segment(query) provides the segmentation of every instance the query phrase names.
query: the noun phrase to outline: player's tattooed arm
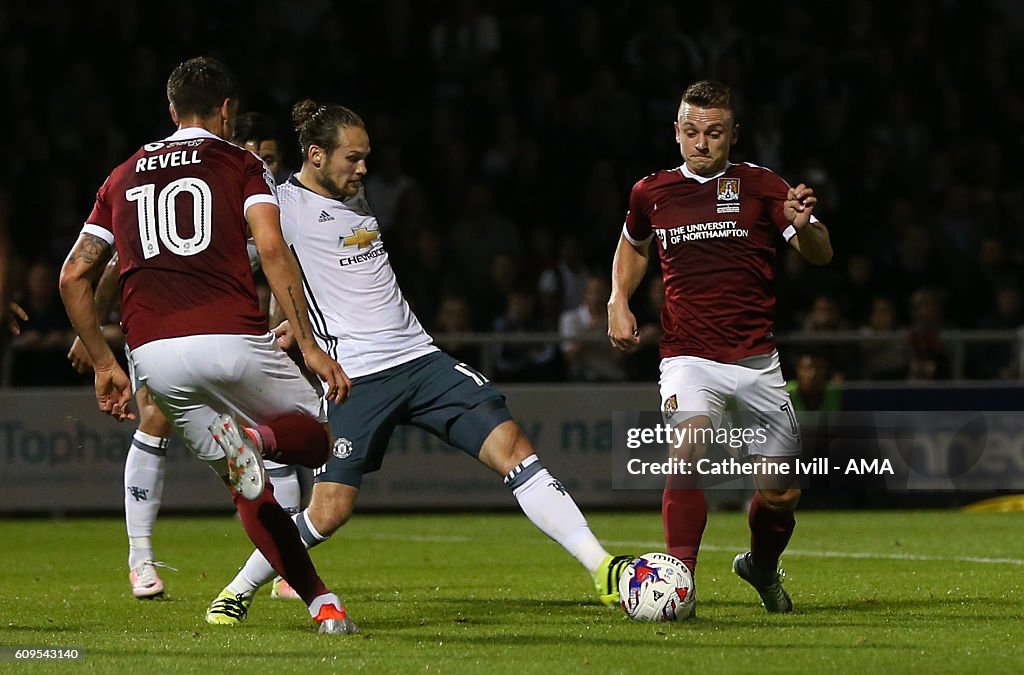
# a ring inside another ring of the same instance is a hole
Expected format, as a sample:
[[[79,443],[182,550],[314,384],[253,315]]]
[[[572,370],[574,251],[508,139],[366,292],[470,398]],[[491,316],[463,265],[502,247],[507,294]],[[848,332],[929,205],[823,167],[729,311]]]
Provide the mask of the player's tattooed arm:
[[[258,250],[267,282],[290,323],[306,366],[320,377],[328,386],[324,397],[339,404],[347,397],[351,383],[336,360],[325,353],[316,342],[309,327],[308,307],[301,283],[301,274],[298,263],[285,242],[281,232],[279,210],[275,205],[260,203],[250,206],[245,212],[254,241]]]
[[[84,265],[89,268],[106,261],[107,257],[111,255],[111,247],[106,241],[99,237],[88,233],[83,233],[79,238],[67,259],[68,263]]]
[[[289,285],[287,289],[288,295],[297,319],[296,324],[293,329],[298,332],[298,339],[305,340],[309,338],[309,333],[307,329],[307,321],[308,314],[305,306],[300,313],[300,304],[296,297],[293,286]],[[302,305],[307,304],[303,301]]]
[[[97,315],[98,321],[102,324],[108,320],[119,296],[119,279],[120,269],[118,253],[114,251],[95,287],[93,303]],[[75,370],[80,373],[89,372],[92,368],[91,360],[83,342],[80,337],[76,337],[67,355],[68,359]]]
[[[72,325],[84,346],[96,371],[113,371],[117,366],[117,362],[101,330],[96,311],[92,282],[102,271],[104,265],[112,252],[111,246],[104,240],[91,234],[82,233],[61,268],[59,286],[61,297]]]
[[[112,251],[109,243],[94,235],[83,232],[66,259],[60,273],[59,290],[69,318],[76,333],[84,346],[95,372],[95,387],[97,400],[100,410],[113,416],[120,421],[135,419],[135,414],[128,409],[132,394],[130,380],[118,364],[109,345],[101,331],[96,312],[93,281],[101,272]]]

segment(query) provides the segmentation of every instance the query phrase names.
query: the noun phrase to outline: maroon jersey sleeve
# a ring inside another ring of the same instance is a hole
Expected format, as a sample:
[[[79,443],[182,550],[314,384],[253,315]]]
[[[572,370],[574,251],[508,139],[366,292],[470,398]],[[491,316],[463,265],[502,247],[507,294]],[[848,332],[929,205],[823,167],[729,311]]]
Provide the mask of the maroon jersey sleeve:
[[[97,193],[96,200],[89,216],[86,221],[86,224],[109,232],[109,237],[102,237],[112,243],[113,240],[113,230],[111,208],[107,195],[110,178],[108,177]],[[100,232],[93,232],[99,236],[103,236]]]
[[[791,224],[784,215],[784,205],[790,186],[786,181],[772,171],[764,169],[762,177],[762,188],[765,194],[766,216],[773,226],[788,239],[793,233],[785,233]]]
[[[629,240],[636,244],[641,244],[649,240],[653,233],[651,222],[647,212],[649,200],[645,185],[649,179],[645,178],[637,182],[631,190],[629,201],[629,209],[625,217],[624,232]]]
[[[243,207],[246,211],[251,204],[263,202],[277,204],[276,182],[271,172],[263,160],[253,153],[249,152],[246,159],[245,174],[246,183],[243,189],[244,203]]]

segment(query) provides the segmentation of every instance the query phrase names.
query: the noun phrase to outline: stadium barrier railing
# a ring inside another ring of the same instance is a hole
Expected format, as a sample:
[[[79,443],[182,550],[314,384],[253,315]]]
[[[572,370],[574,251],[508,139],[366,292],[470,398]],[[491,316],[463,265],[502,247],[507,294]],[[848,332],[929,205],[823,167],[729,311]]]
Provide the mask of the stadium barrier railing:
[[[775,337],[783,356],[795,356],[799,350],[847,349],[847,357],[856,359],[870,348],[889,348],[905,350],[909,359],[914,340],[926,340],[936,354],[945,360],[945,372],[938,379],[961,380],[979,378],[972,374],[971,363],[972,354],[984,358],[992,354],[992,350],[1001,348],[1011,372],[1002,375],[1003,379],[1024,379],[1024,326],[1017,330],[946,330],[926,332],[910,330],[876,333],[858,330],[848,330],[823,332],[803,331],[780,333]],[[480,359],[472,365],[484,373],[493,373],[499,351],[503,346],[558,345],[568,339],[555,332],[540,332],[507,334],[479,332],[461,333],[435,333],[435,343],[449,351],[473,349]],[[10,345],[0,361],[0,388],[18,384],[12,380],[20,353],[29,349]],[[607,337],[600,334],[572,337],[571,340],[597,344],[607,344]],[[47,350],[56,363],[66,363],[67,348]],[[877,378],[855,371],[852,379],[872,381]]]

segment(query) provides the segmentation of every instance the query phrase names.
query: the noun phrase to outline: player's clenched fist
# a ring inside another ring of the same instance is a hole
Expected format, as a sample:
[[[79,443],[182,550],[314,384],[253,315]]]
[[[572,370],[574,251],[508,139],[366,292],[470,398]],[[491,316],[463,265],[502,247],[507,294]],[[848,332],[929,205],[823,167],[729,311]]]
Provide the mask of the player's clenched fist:
[[[628,307],[617,303],[609,303],[608,308],[608,336],[613,347],[626,351],[634,349],[639,343],[639,333],[635,317]]]
[[[784,205],[784,215],[798,230],[810,223],[810,217],[817,200],[812,189],[802,183],[794,187],[789,188]]]

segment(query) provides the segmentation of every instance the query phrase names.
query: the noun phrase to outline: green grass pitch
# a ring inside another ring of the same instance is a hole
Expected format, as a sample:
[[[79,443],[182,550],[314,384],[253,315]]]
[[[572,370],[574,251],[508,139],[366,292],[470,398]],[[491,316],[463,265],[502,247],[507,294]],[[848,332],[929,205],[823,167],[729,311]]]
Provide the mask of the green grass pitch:
[[[272,599],[262,590],[245,624],[235,628],[208,626],[202,619],[206,607],[251,550],[239,523],[230,516],[159,519],[155,539],[159,557],[180,571],[161,571],[169,593],[164,600],[143,602],[130,598],[126,570],[126,543],[120,519],[0,520],[0,646],[72,646],[84,649],[84,662],[58,664],[0,662],[0,672],[262,672],[621,673],[1024,672],[1024,540],[1021,514],[949,511],[802,512],[784,564],[797,611],[787,616],[766,615],[752,590],[730,573],[732,555],[748,548],[745,513],[711,513],[697,577],[699,617],[679,624],[641,624],[597,603],[589,577],[576,562],[517,514],[361,515],[312,554],[324,578],[342,597],[364,632],[355,636],[318,636],[301,602]],[[663,548],[659,512],[592,514],[591,527],[612,552],[642,553]]]

